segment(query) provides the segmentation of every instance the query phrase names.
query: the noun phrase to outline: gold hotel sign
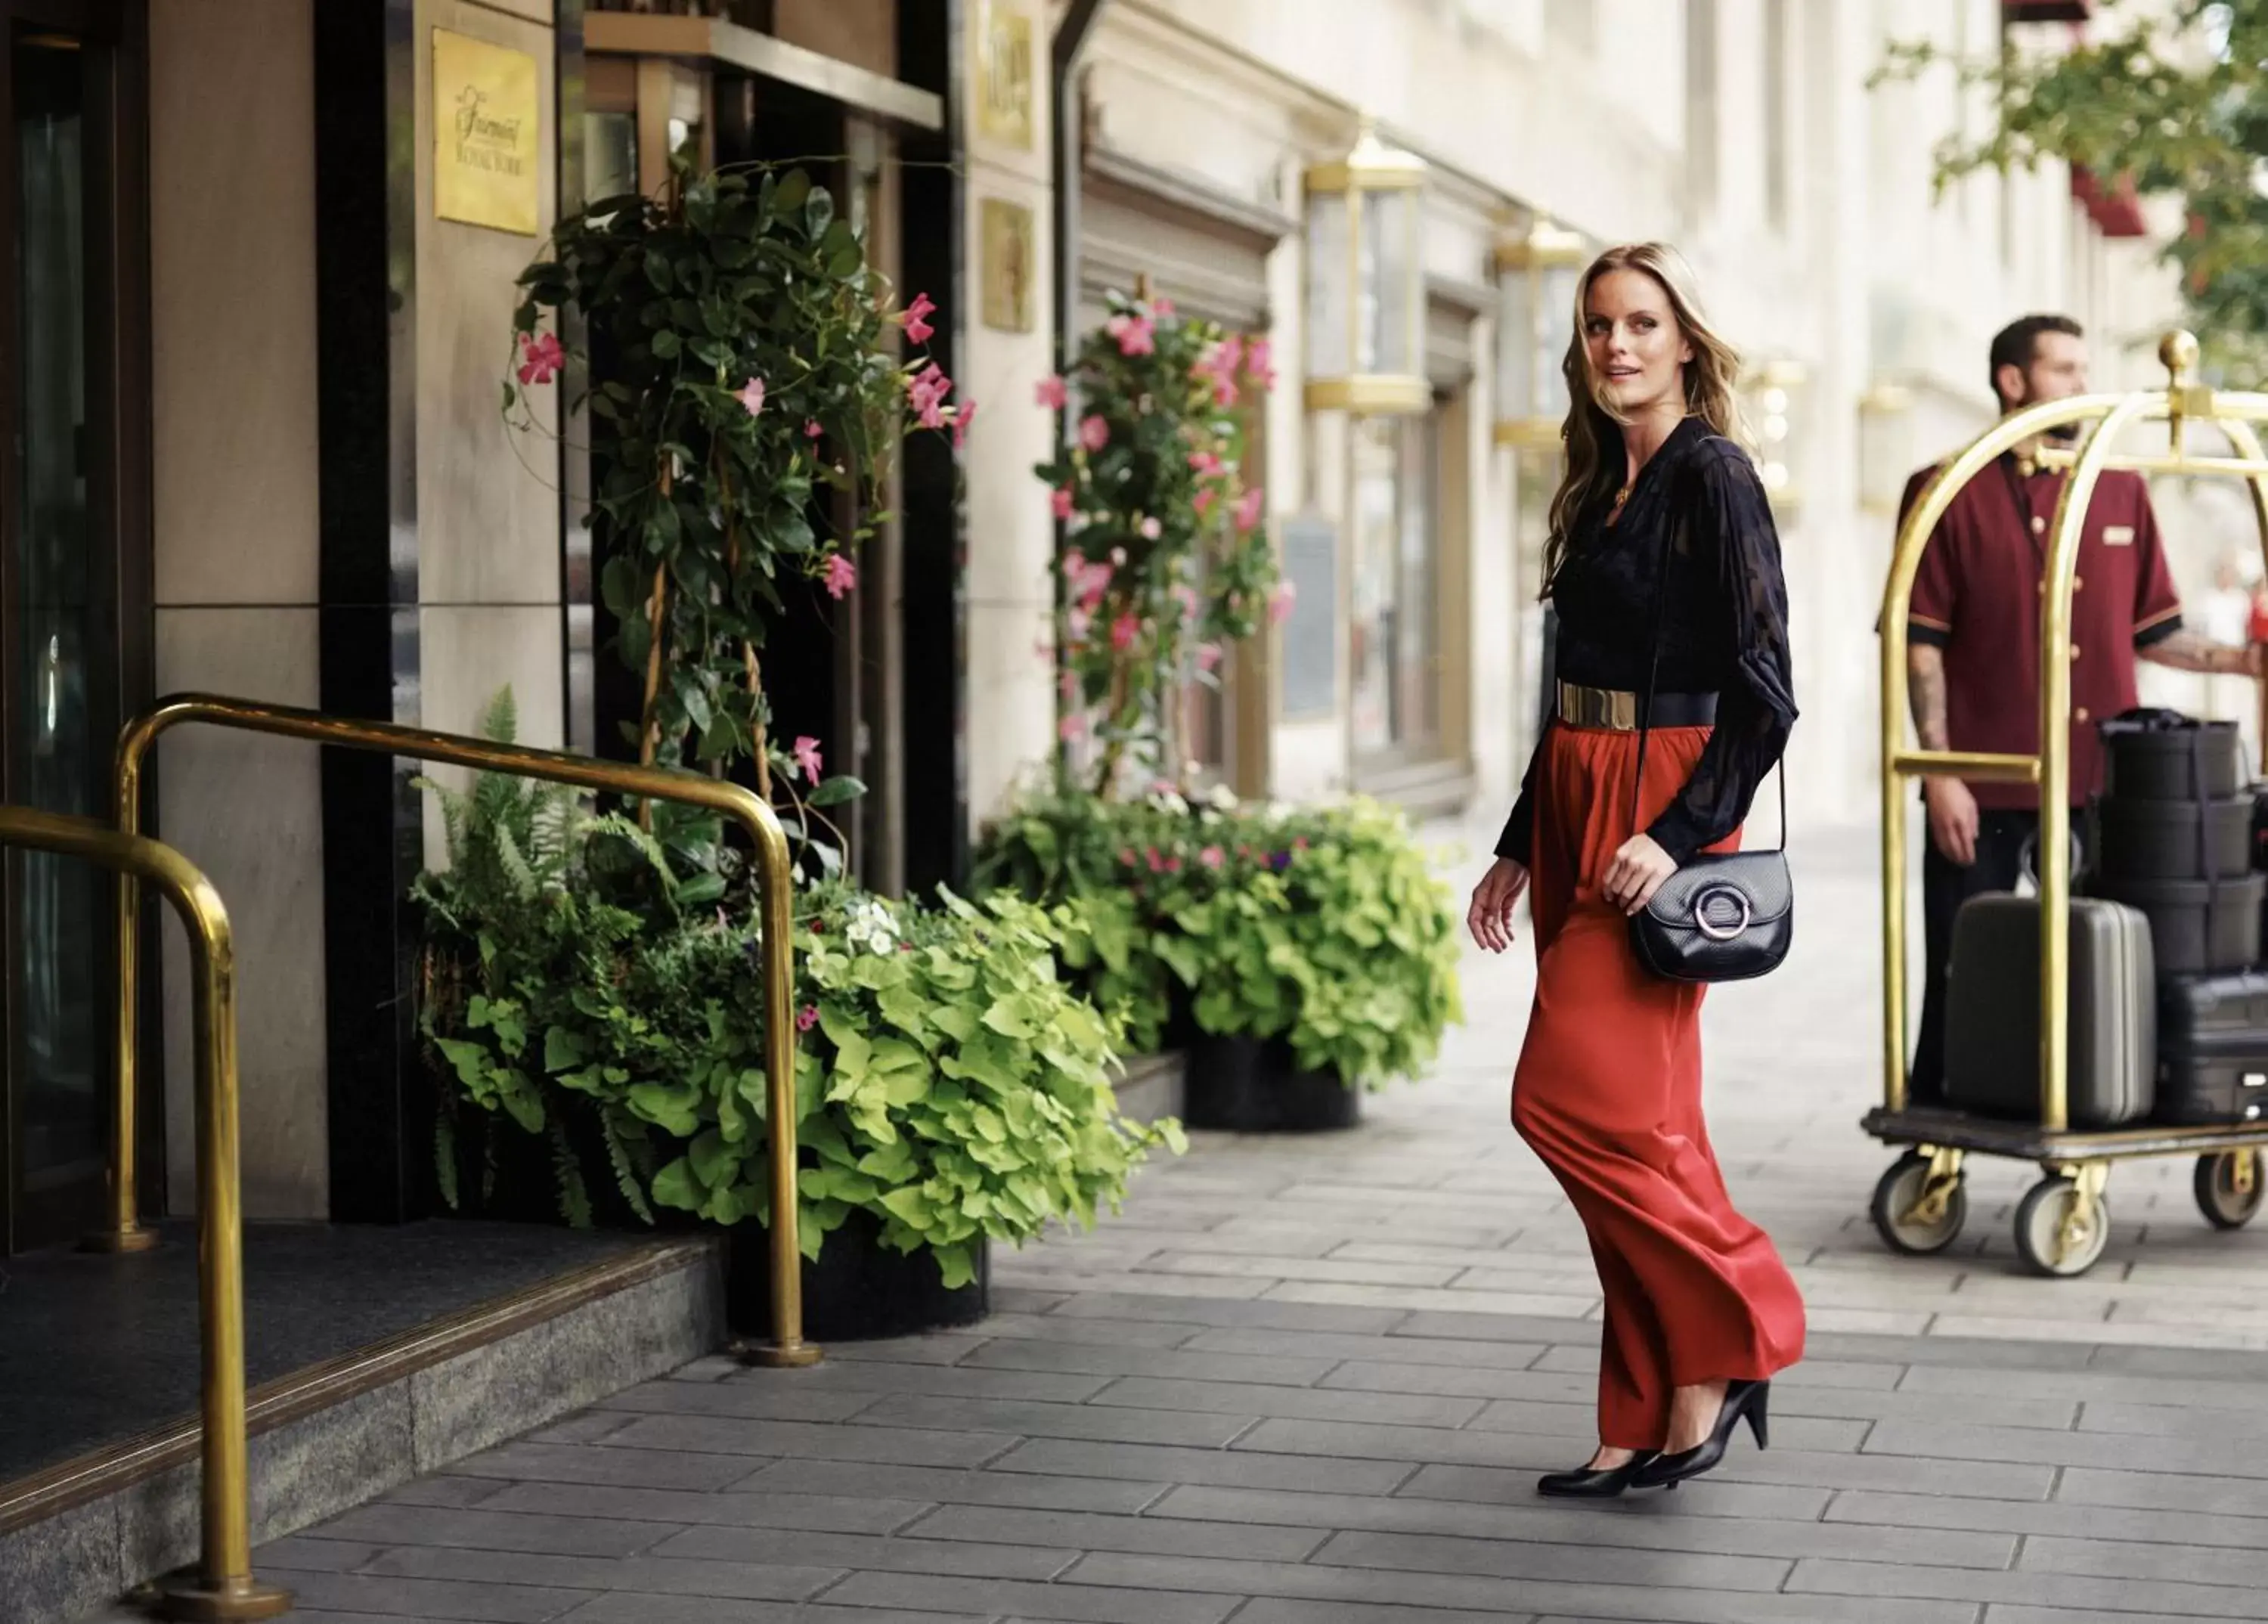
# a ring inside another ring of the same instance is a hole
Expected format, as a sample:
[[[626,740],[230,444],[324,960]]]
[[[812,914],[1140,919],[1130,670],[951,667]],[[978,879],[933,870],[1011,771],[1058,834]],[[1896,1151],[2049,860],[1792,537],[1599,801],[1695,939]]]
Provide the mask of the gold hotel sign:
[[[434,205],[437,217],[533,237],[540,232],[539,143],[541,134],[538,64],[533,55],[438,28],[432,34],[433,114],[435,128]]]

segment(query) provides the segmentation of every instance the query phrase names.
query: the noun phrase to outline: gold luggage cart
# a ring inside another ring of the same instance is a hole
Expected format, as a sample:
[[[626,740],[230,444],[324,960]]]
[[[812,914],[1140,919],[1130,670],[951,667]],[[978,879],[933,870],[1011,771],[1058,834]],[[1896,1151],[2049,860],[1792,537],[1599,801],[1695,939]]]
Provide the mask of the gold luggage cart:
[[[2071,607],[2080,540],[2093,490],[2105,468],[2243,479],[2268,551],[2268,464],[2254,424],[2268,421],[2268,395],[2218,393],[2194,381],[2198,347],[2191,333],[2174,331],[2158,347],[2169,377],[2163,389],[2082,395],[2035,405],[2008,416],[1940,467],[1898,530],[1880,623],[1884,1102],[1862,1119],[1867,1133],[1904,1151],[1878,1181],[1870,1207],[1876,1228],[1891,1250],[1917,1256],[1941,1251],[1956,1239],[1966,1216],[1963,1159],[1976,1154],[2036,1162],[2045,1175],[2023,1198],[2015,1214],[2014,1243],[2030,1268],[2051,1276],[2080,1276],[2100,1260],[2108,1242],[2107,1175],[2114,1161],[2145,1156],[2196,1155],[2195,1195],[2206,1220],[2220,1229],[2241,1229],[2259,1209],[2268,1188],[2268,1121],[2200,1127],[2136,1126],[2105,1131],[2073,1131],[2067,1116],[2069,906],[2071,877],[2069,766]],[[1990,1118],[1945,1107],[1910,1108],[1907,1100],[1907,850],[1910,777],[1938,773],[2038,784],[2041,792],[2036,880],[2041,907],[2039,1110],[2037,1123]],[[2052,526],[2042,599],[2038,756],[1923,750],[1907,747],[1908,599],[1926,541],[1957,493],[2004,453],[2044,431],[2085,424],[2076,447],[2045,450],[2042,461],[2069,469]],[[2138,454],[2117,450],[2118,440],[2137,423],[2166,423],[2167,449]],[[2191,423],[2213,423],[2228,437],[2232,456],[2190,454],[2184,431]]]

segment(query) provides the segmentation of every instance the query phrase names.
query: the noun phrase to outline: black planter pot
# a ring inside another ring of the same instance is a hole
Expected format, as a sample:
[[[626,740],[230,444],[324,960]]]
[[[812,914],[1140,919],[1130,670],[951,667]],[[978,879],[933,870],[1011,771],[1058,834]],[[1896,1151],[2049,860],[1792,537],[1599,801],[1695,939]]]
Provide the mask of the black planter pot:
[[[1161,1052],[1185,1050],[1205,1037],[1197,1023],[1194,1012],[1195,993],[1175,978],[1169,978],[1167,1015],[1160,1034],[1159,1048]]]
[[[1335,1072],[1297,1070],[1288,1045],[1281,1040],[1200,1036],[1187,1048],[1184,1120],[1186,1126],[1246,1132],[1307,1132],[1350,1128],[1359,1122],[1362,1089],[1345,1083]]]
[[[453,1208],[435,1192],[433,1210],[439,1215],[490,1222],[563,1226],[568,1222],[562,1209],[553,1140],[549,1133],[529,1134],[510,1118],[460,1103],[456,1112],[455,1166],[458,1201]],[[665,1214],[657,1211],[655,1226],[642,1220],[622,1195],[605,1152],[596,1116],[574,1100],[551,1101],[551,1110],[563,1112],[569,1144],[575,1154],[596,1229],[646,1230],[667,1226]],[[490,1181],[486,1165],[492,1140],[495,1175]]]
[[[973,1243],[976,1280],[956,1290],[945,1288],[937,1261],[926,1250],[904,1254],[880,1243],[881,1221],[862,1209],[853,1209],[842,1225],[827,1236],[818,1262],[801,1260],[804,1336],[819,1344],[908,1336],[935,1329],[974,1324],[989,1312],[989,1244],[983,1237]],[[770,1335],[771,1270],[769,1230],[751,1221],[730,1230],[726,1270],[727,1327],[735,1334],[760,1339]]]

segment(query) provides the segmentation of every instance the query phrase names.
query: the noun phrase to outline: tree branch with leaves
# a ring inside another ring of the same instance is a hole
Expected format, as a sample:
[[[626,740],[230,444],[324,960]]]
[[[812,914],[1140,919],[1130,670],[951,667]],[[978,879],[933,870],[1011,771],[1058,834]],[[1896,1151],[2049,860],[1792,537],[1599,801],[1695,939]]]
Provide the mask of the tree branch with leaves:
[[[2166,257],[2179,267],[2191,318],[2213,364],[2251,378],[2268,369],[2268,0],[2177,0],[2169,7],[2103,0],[2093,36],[2054,55],[2025,51],[2013,34],[1990,57],[1962,58],[1929,41],[1895,41],[1869,85],[1911,81],[1930,71],[1950,68],[1965,89],[1983,88],[1997,113],[1992,129],[1981,137],[1948,136],[1936,149],[1937,190],[1979,171],[2033,167],[2046,159],[2086,167],[2107,185],[2132,184],[2139,196],[2179,198],[2189,225],[2166,246]]]

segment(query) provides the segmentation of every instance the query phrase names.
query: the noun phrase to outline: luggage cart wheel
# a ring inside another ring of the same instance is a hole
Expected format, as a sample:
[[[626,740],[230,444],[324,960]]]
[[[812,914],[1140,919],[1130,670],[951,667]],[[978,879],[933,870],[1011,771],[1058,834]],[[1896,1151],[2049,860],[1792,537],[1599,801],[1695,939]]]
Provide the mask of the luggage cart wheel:
[[[2082,1166],[2066,1174],[2052,1174],[2034,1185],[2024,1196],[2015,1214],[2014,1239],[2018,1251],[2029,1267],[2043,1275],[2069,1278],[2085,1274],[2102,1256],[2109,1236],[2109,1208],[2102,1189],[2109,1169],[2104,1163]]]
[[[2257,1148],[2244,1148],[2200,1156],[2194,1173],[2194,1194],[2204,1216],[2217,1229],[2232,1230],[2244,1227],[2258,1211],[2268,1191],[2268,1170]]]
[[[1891,1165],[1877,1183],[1869,1209],[1877,1231],[1890,1250],[1909,1255],[1929,1255],[1941,1251],[1952,1244],[1960,1233],[1966,1217],[1965,1182],[1960,1170],[1960,1152],[1910,1151]]]

